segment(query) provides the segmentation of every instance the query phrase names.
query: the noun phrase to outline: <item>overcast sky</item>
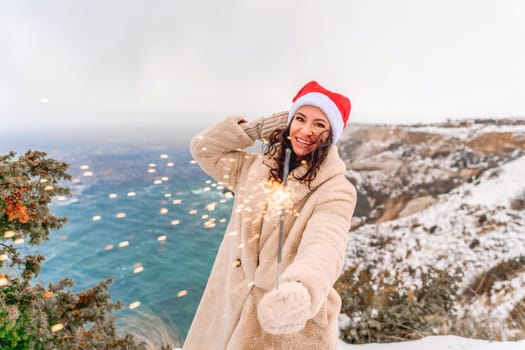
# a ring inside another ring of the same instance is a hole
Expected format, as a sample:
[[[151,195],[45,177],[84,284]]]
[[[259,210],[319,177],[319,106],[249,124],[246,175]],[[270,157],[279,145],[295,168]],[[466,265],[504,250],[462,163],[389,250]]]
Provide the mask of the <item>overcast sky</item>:
[[[243,114],[249,119],[287,109],[296,91],[308,80],[316,80],[327,87],[345,94],[352,100],[351,120],[362,122],[401,123],[442,121],[448,118],[525,116],[525,0],[342,0],[338,1],[278,0],[147,0],[62,0],[0,0],[0,117],[2,130],[53,127],[59,124],[82,127],[147,126],[179,127],[183,125],[207,126],[230,114]]]

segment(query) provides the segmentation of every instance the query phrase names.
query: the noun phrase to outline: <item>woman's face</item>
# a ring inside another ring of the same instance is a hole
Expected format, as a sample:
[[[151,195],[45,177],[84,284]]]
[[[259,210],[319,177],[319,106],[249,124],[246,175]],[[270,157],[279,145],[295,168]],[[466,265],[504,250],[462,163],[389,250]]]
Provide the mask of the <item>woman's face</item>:
[[[331,127],[328,119],[321,109],[314,106],[307,105],[298,109],[294,116],[290,125],[290,135],[289,135],[292,148],[297,158],[301,159],[302,158],[316,149],[320,143],[326,141],[331,131]]]

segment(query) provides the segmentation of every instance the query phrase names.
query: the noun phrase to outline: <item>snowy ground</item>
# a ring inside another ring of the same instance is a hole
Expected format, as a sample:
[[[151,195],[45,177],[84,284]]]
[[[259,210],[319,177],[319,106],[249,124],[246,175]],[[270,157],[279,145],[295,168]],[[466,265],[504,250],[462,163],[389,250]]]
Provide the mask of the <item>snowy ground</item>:
[[[514,342],[494,342],[482,340],[464,338],[455,336],[431,336],[419,340],[395,343],[350,345],[340,341],[339,350],[423,350],[421,349],[430,350],[521,350],[525,349],[525,340]]]
[[[515,258],[525,253],[525,216],[523,210],[514,210],[510,207],[511,199],[525,194],[525,157],[521,157],[487,173],[474,183],[466,183],[448,194],[442,195],[436,204],[411,216],[377,225],[365,225],[353,231],[347,252],[346,266],[373,266],[378,270],[400,271],[407,286],[420,284],[418,277],[406,272],[411,269],[424,271],[429,267],[451,270],[460,267],[465,275],[461,288],[465,286],[476,276],[502,261]],[[525,271],[516,274],[512,280],[495,283],[489,299],[485,297],[458,308],[459,315],[468,315],[478,320],[483,320],[497,327],[502,324],[517,301],[525,298]],[[389,242],[380,249],[376,243],[382,241]],[[475,240],[480,242],[475,247],[472,245]],[[480,223],[482,217],[486,218],[481,226]]]
[[[365,268],[372,273],[374,287],[380,287],[381,271],[399,272],[402,288],[409,290],[421,286],[421,275],[433,268],[454,272],[461,271],[463,275],[455,308],[458,319],[482,325],[488,329],[501,332],[499,339],[514,339],[524,334],[521,328],[510,325],[518,302],[525,301],[525,268],[513,268],[512,272],[490,284],[486,289],[473,296],[463,291],[472,291],[473,281],[503,262],[516,261],[525,255],[525,211],[522,204],[525,196],[525,157],[519,148],[510,156],[502,155],[488,159],[490,164],[499,163],[499,167],[489,169],[482,173],[480,177],[462,184],[451,191],[438,196],[434,204],[412,215],[381,223],[361,226],[351,230],[345,267],[357,267],[358,271]],[[525,340],[503,343],[469,339],[452,336],[434,336],[417,341],[392,344],[349,345],[341,342],[340,349],[404,349],[520,349],[525,350]],[[510,132],[516,135],[525,136],[525,125],[474,124],[463,127],[446,127],[432,126],[404,128],[403,130],[434,133],[467,141],[488,132]],[[413,177],[407,177],[411,184],[432,184],[432,178],[443,179],[451,169],[451,157],[431,158],[414,154],[414,160],[403,166]],[[373,154],[384,147],[388,151],[383,151],[374,160],[394,161],[401,158],[399,153],[405,149],[369,143],[371,151],[363,154]],[[378,189],[389,180],[387,171],[363,171],[367,183]],[[459,155],[463,155],[454,143],[446,144]],[[472,163],[478,166],[488,166],[484,164]],[[389,170],[386,165],[378,168]],[[373,165],[369,158],[365,161]],[[353,318],[360,315],[348,315]]]

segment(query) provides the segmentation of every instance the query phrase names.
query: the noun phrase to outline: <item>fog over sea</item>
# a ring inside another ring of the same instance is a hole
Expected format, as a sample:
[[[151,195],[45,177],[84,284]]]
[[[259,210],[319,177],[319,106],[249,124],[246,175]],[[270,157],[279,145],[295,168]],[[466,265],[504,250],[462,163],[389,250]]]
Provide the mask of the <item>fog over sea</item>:
[[[114,278],[109,290],[114,301],[121,300],[126,308],[116,313],[118,325],[122,325],[129,316],[143,317],[143,313],[158,316],[175,335],[185,337],[206,283],[219,244],[225,231],[233,202],[231,194],[202,171],[192,158],[186,141],[164,145],[154,138],[138,143],[115,142],[103,144],[91,142],[76,142],[72,139],[64,141],[18,143],[9,149],[5,143],[0,146],[3,155],[10,149],[17,150],[17,156],[29,149],[44,151],[51,157],[70,164],[69,172],[74,180],[66,183],[73,191],[70,197],[56,199],[52,205],[53,215],[69,217],[69,221],[60,230],[52,232],[49,241],[37,247],[25,246],[26,252],[38,252],[46,257],[39,280],[46,285],[71,276],[75,283],[74,290],[84,290],[107,278]]]

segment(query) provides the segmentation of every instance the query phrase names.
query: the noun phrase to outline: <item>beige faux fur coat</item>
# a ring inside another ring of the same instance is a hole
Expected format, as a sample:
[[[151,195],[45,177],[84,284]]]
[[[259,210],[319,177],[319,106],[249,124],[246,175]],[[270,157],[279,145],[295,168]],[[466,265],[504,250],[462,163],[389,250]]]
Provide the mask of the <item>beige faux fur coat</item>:
[[[262,155],[248,152],[244,149],[254,144],[254,139],[267,137],[274,128],[286,126],[286,112],[255,122],[243,123],[241,117],[231,117],[194,137],[191,142],[191,152],[203,170],[218,181],[222,182],[235,193],[232,215],[214,264],[206,287],[184,345],[185,350],[227,349],[231,350],[310,349],[337,349],[338,324],[337,319],[342,301],[333,286],[342,270],[351,218],[355,205],[356,195],[354,187],[344,176],[346,168],[344,162],[339,158],[336,147],[332,146],[310,189],[290,176],[287,184],[291,194],[292,207],[288,209],[284,221],[284,241],[282,255],[280,283],[288,281],[300,281],[307,289],[311,297],[310,318],[303,330],[293,334],[281,335],[268,334],[260,327],[257,317],[257,305],[264,294],[275,287],[276,276],[280,209],[274,206],[268,182],[269,167],[265,165],[269,160]],[[293,171],[305,171],[300,167]]]

